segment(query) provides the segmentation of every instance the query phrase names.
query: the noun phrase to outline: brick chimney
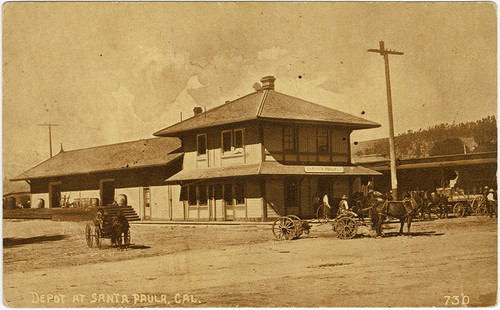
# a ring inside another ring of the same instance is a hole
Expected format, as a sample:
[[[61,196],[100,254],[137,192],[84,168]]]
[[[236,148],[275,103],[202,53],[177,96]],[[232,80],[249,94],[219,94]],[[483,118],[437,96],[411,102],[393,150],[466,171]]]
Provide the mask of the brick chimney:
[[[201,114],[203,111],[202,107],[195,107],[193,108],[194,116]]]
[[[273,77],[275,76],[266,76],[261,79],[262,86],[262,90],[274,90],[274,81],[277,80]]]

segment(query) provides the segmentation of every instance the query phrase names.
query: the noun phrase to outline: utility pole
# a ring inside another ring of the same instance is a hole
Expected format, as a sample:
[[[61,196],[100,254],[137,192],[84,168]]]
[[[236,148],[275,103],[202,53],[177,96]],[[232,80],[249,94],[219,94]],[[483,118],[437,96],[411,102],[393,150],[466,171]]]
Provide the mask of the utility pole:
[[[394,199],[398,200],[397,191],[396,159],[395,151],[394,130],[393,119],[392,102],[390,81],[389,62],[388,54],[397,55],[403,55],[403,52],[398,52],[385,49],[383,41],[379,41],[380,49],[368,49],[368,52],[374,52],[379,53],[384,57],[385,65],[386,80],[387,98],[388,107],[389,125],[389,135],[390,157],[391,182],[393,198]]]
[[[52,146],[51,131],[51,127],[54,126],[60,126],[57,124],[47,123],[49,124],[38,124],[38,126],[44,126],[48,127],[49,131],[49,141],[50,153],[50,157],[52,157]]]

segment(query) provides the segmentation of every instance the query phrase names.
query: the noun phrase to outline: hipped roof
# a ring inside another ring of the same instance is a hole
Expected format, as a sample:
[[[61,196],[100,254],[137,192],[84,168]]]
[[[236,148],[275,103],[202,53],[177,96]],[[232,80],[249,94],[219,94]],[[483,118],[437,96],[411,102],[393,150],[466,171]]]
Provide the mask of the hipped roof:
[[[335,166],[343,168],[343,172],[309,172],[305,169],[309,166],[295,165],[286,165],[276,162],[265,162],[260,164],[223,167],[219,167],[200,169],[190,169],[181,171],[167,179],[166,182],[175,183],[180,181],[197,180],[232,177],[237,177],[257,175],[301,175],[344,176],[373,176],[382,175],[381,173],[361,166]],[[317,167],[323,167],[327,169],[333,166],[314,166]]]
[[[259,119],[268,120],[295,121],[321,123],[346,126],[352,129],[360,129],[380,127],[380,124],[330,108],[291,96],[280,93],[273,90],[262,90],[250,94],[192,117],[154,133],[157,136],[174,136],[182,132],[203,128]]]
[[[101,146],[62,152],[23,173],[12,180],[25,180],[50,177],[101,172],[157,166],[162,166],[182,157],[183,153],[180,151],[181,143],[178,138],[153,138],[141,140]]]

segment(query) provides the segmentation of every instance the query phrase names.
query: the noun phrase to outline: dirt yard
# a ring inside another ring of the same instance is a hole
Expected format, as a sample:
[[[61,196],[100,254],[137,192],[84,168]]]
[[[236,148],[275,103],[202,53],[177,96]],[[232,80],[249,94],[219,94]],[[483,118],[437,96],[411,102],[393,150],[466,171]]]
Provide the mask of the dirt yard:
[[[384,238],[374,238],[366,228],[360,228],[358,236],[350,240],[336,239],[330,225],[314,225],[309,236],[303,236],[300,240],[274,241],[269,225],[224,226],[220,225],[132,225],[132,247],[125,251],[108,246],[101,250],[87,247],[84,236],[84,222],[55,222],[48,220],[3,220],[4,274],[4,302],[11,307],[279,307],[426,307],[493,306],[497,299],[497,219],[468,217],[460,219],[447,219],[413,223],[411,235],[396,236],[399,224],[391,224]]]

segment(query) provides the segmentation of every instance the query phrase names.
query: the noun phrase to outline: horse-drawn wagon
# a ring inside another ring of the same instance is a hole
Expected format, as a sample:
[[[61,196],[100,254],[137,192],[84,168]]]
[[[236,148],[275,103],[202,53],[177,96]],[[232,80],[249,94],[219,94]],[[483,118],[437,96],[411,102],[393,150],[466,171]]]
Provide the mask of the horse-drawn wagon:
[[[100,249],[103,247],[103,239],[110,239],[112,245],[119,246],[120,248],[124,246],[125,248],[129,247],[131,239],[131,234],[128,222],[124,216],[120,214],[116,215],[103,215],[102,219],[94,220],[93,224],[87,222],[85,229],[85,236],[86,242],[89,248],[92,248],[94,245]]]
[[[381,235],[381,225],[383,220],[387,218],[396,218],[400,220],[401,226],[399,233],[402,234],[404,223],[407,223],[409,232],[411,225],[411,220],[417,208],[416,202],[412,199],[406,199],[399,201],[384,200],[380,198],[375,198],[371,200],[365,200],[366,203],[361,206],[358,213],[350,211],[343,212],[331,221],[333,230],[339,239],[350,239],[356,236],[359,227],[369,225],[376,230],[377,235]],[[294,215],[282,216],[275,220],[272,226],[273,235],[279,240],[286,240],[297,239],[305,232],[309,232],[311,225],[314,221],[309,221],[303,220]],[[366,214],[366,210],[370,217],[370,221],[366,221],[364,216],[360,214]],[[323,224],[323,219],[318,218],[316,222]]]
[[[482,194],[473,194],[465,193],[463,190],[451,188],[437,188],[436,190],[437,194],[445,197],[447,202],[443,209],[445,213],[439,217],[443,218],[448,216],[448,213],[452,212],[456,217],[463,217],[470,214],[480,215],[484,215],[488,213],[488,209],[486,201]]]

